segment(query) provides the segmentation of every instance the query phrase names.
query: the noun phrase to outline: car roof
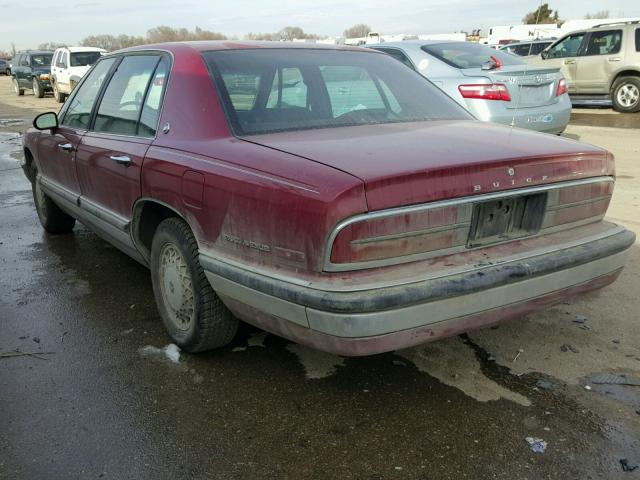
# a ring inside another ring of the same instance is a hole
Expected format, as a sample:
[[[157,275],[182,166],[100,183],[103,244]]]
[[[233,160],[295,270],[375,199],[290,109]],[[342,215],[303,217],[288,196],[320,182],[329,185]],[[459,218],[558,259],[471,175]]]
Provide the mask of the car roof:
[[[197,41],[171,42],[142,45],[119,50],[111,53],[151,50],[167,50],[173,52],[185,48],[189,48],[200,52],[226,50],[258,49],[262,48],[275,49],[307,49],[330,50],[346,50],[353,51],[370,52],[370,50],[358,47],[351,46],[323,44],[300,42],[258,41],[243,41],[222,40],[218,41]]]
[[[462,43],[460,44],[474,43],[476,42],[470,42],[455,40],[402,40],[404,41],[389,42],[385,42],[377,44],[370,44],[366,46],[370,49],[377,47],[392,47],[411,50],[419,50],[423,46],[427,46],[440,45]]]
[[[19,54],[28,54],[32,55],[47,54],[53,54],[54,52],[50,50],[27,50],[25,51],[21,51],[16,53],[16,57]]]
[[[94,52],[98,51],[101,52],[105,52],[107,51],[101,48],[95,47],[77,46],[79,47],[61,47],[55,50],[67,50],[71,52],[71,53],[78,52]]]

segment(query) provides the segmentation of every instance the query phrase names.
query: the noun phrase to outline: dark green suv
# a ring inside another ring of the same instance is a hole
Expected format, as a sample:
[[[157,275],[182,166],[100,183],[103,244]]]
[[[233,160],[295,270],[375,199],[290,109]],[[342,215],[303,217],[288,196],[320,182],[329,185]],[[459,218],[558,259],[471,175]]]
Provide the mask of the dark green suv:
[[[12,74],[14,89],[17,95],[24,95],[24,89],[32,89],[35,96],[42,98],[46,92],[52,90],[50,82],[51,64],[53,53],[52,51],[26,51],[17,53],[13,60]]]

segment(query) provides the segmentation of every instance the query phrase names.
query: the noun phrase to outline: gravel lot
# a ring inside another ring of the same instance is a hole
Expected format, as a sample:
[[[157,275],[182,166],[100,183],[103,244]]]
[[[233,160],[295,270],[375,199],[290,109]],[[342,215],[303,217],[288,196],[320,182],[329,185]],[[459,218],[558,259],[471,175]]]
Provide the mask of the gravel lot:
[[[33,479],[70,478],[218,478],[471,479],[640,478],[640,470],[623,474],[620,459],[640,465],[640,386],[598,385],[592,382],[595,374],[614,373],[640,378],[640,331],[638,324],[640,289],[640,249],[635,244],[628,266],[613,286],[503,326],[415,348],[366,358],[346,359],[319,353],[247,327],[231,347],[201,355],[181,354],[178,362],[171,362],[160,349],[168,343],[154,305],[148,271],[79,225],[72,236],[46,236],[40,227],[32,203],[30,186],[19,168],[20,136],[36,113],[59,109],[53,98],[16,97],[6,76],[0,81],[0,354],[17,350],[43,354],[0,359],[0,478]],[[579,109],[565,135],[610,149],[617,157],[618,181],[608,217],[640,234],[640,115],[621,115],[608,110]],[[533,453],[525,437],[543,438],[548,445],[544,453]]]

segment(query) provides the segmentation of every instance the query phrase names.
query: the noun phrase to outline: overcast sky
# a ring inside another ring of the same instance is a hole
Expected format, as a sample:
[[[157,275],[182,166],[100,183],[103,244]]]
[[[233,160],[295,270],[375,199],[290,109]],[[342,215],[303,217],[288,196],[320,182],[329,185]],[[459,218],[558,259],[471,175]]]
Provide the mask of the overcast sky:
[[[13,41],[18,49],[34,48],[45,42],[61,42],[72,44],[91,34],[115,34],[144,35],[148,29],[160,25],[193,28],[197,26],[240,38],[248,32],[274,32],[288,25],[301,27],[308,33],[337,36],[354,23],[367,23],[375,30],[385,34],[447,33],[483,28],[485,36],[488,26],[520,23],[524,14],[538,7],[541,1],[461,0],[280,0],[267,1],[249,0],[111,0],[107,1],[81,0],[66,0],[62,2],[33,0],[25,1],[0,0],[0,50],[9,50]],[[558,9],[561,19],[582,19],[586,13],[608,8],[611,16],[640,16],[640,0],[551,0],[550,7]]]

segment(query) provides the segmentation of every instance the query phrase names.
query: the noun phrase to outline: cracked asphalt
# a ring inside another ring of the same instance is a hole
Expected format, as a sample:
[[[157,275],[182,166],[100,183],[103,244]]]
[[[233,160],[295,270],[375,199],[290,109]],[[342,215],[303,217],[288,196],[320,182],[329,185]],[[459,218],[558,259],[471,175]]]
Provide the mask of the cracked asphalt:
[[[614,373],[640,378],[640,330],[638,324],[640,289],[640,255],[637,243],[622,277],[610,287],[505,325],[398,352],[363,358],[347,359],[316,352],[246,326],[231,346],[214,352],[170,358],[163,349],[169,343],[155,307],[148,271],[79,224],[71,235],[46,235],[37,221],[29,184],[19,167],[21,133],[37,113],[58,108],[51,98],[13,97],[8,80],[0,76],[0,479],[263,479],[593,479],[640,478],[640,469],[624,473],[621,459],[631,466],[640,464],[640,386],[592,384],[593,374]],[[621,117],[613,112],[580,110],[565,135],[609,148],[617,156],[618,182],[608,217],[640,234],[640,115]],[[541,438],[548,444],[544,453],[533,453],[525,437]]]

